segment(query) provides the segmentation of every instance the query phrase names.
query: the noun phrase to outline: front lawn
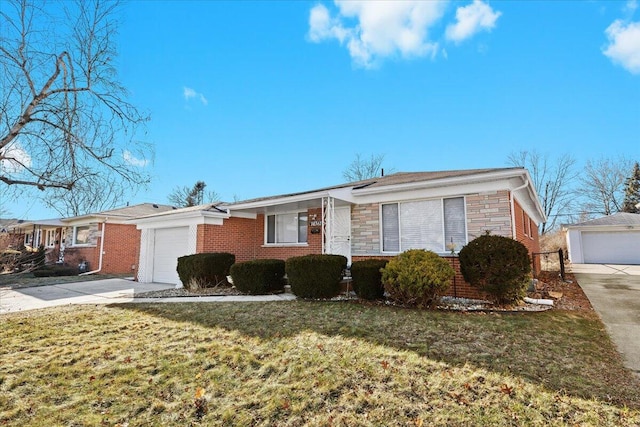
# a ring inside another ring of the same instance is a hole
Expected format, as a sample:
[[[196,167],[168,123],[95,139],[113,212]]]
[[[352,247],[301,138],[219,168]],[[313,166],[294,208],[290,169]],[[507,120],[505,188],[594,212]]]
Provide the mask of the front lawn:
[[[623,366],[598,317],[589,312],[554,311],[532,314],[473,314],[421,311],[343,302],[308,302],[136,304],[113,306],[65,307],[0,316],[0,425],[40,426],[63,425],[175,425],[439,425],[640,425],[640,384]]]

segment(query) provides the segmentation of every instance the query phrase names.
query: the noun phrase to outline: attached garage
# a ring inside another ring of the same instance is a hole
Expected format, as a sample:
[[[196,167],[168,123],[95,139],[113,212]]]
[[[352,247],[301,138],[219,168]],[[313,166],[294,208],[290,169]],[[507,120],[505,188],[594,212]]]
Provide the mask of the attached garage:
[[[166,283],[182,285],[176,270],[178,257],[197,253],[197,238],[200,225],[222,225],[224,220],[230,216],[227,212],[218,210],[212,205],[202,205],[143,217],[132,220],[136,225],[136,229],[141,230],[139,264],[137,279],[143,283]]]
[[[640,214],[622,213],[616,214],[577,224],[565,226],[570,261],[575,264],[607,264],[640,265]]]
[[[179,284],[180,282],[176,269],[177,265],[177,258],[186,255],[190,253],[188,243],[189,227],[173,227],[175,228],[155,229],[155,243],[153,247],[153,270],[152,281],[156,283],[166,283]]]

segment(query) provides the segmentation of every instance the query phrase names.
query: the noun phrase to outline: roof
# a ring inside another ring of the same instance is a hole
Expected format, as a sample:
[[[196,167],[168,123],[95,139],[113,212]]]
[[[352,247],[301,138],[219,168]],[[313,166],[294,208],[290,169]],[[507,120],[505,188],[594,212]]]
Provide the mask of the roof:
[[[589,227],[612,226],[640,226],[640,214],[620,212],[615,214],[579,223],[566,225],[567,228],[576,227]]]
[[[521,171],[525,169],[521,167],[513,167],[509,168],[493,168],[443,171],[421,172],[400,172],[392,174],[353,182],[345,183],[323,188],[305,191],[251,199],[239,201],[234,203],[224,204],[224,206],[232,206],[235,204],[243,204],[283,198],[326,191],[342,188],[351,187],[355,190],[366,188],[372,188],[417,182],[425,182],[448,178],[463,177],[473,175],[479,175],[499,172],[504,171]]]
[[[227,213],[226,209],[223,209],[216,207],[220,205],[219,203],[211,204],[213,203],[205,204],[182,208],[173,208],[170,210],[160,212],[156,212],[148,215],[142,215],[134,218],[160,217],[162,216],[193,212],[205,212],[207,211],[217,213]]]
[[[154,214],[162,212],[174,211],[177,208],[167,205],[161,205],[149,203],[140,204],[93,213],[73,217],[65,218],[64,221],[72,221],[87,218],[102,217],[135,218]]]

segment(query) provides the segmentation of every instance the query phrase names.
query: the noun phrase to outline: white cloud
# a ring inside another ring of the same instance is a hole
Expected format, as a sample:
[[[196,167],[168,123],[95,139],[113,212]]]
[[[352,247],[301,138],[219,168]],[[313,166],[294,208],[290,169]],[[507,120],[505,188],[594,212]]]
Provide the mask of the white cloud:
[[[338,10],[337,16],[332,17],[328,9],[322,4],[317,5],[310,10],[308,38],[314,42],[335,39],[346,46],[353,60],[358,66],[373,67],[383,58],[399,55],[404,58],[435,56],[438,51],[438,44],[429,39],[428,29],[441,19],[445,9],[446,1],[422,1],[418,0],[396,1],[356,1],[334,0]]]
[[[12,143],[8,144],[0,154],[0,171],[10,174],[16,174],[22,171],[26,167],[30,167],[32,163],[31,157],[17,141]]]
[[[640,22],[633,22],[625,23],[621,20],[616,20],[605,30],[608,40],[608,45],[603,50],[603,54],[608,57],[615,63],[620,65],[633,74],[640,74]]]
[[[624,10],[625,11],[632,14],[636,11],[638,7],[638,3],[637,0],[628,0],[625,5]]]
[[[183,87],[183,95],[186,101],[189,101],[190,99],[195,98],[199,99],[202,104],[206,106],[207,104],[208,106],[208,101],[205,96],[201,93],[198,92],[191,88],[187,87]]]
[[[149,159],[139,159],[135,157],[132,153],[127,150],[126,149],[123,153],[123,158],[125,162],[131,165],[139,167],[144,167],[149,163]]]
[[[458,7],[456,11],[456,23],[448,25],[446,31],[446,39],[459,43],[471,37],[477,33],[483,30],[489,31],[494,28],[497,20],[501,16],[501,12],[493,10],[488,4],[484,3],[480,0],[474,0],[472,4],[462,7]]]

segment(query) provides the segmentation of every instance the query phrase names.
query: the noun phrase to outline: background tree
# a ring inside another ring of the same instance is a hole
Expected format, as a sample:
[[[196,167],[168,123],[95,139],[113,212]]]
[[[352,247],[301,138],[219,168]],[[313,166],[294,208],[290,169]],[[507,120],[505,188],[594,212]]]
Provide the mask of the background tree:
[[[78,192],[75,188],[72,192],[65,189],[52,189],[47,192],[48,197],[43,197],[42,200],[44,205],[56,211],[63,217],[70,217],[83,215],[94,212],[98,212],[123,206],[126,198],[126,184],[118,180],[114,180],[109,182],[89,176],[82,179],[77,182],[75,187],[84,189]]]
[[[640,209],[638,206],[640,203],[640,163],[635,162],[632,173],[627,179],[625,183],[625,192],[622,210],[623,212],[634,213],[640,213]]]
[[[170,204],[177,207],[189,207],[199,205],[205,203],[213,203],[220,200],[219,194],[214,191],[209,191],[205,192],[206,183],[203,181],[198,181],[191,187],[186,186],[182,187],[175,187],[171,194],[167,198]]]
[[[0,65],[2,80],[0,87],[0,182],[12,188],[14,196],[29,189],[49,190],[54,189],[93,193],[99,188],[107,188],[114,181],[122,184],[121,190],[129,190],[149,181],[149,176],[144,171],[151,148],[136,139],[136,132],[147,119],[127,99],[127,92],[117,79],[115,37],[118,26],[116,18],[117,2],[101,0],[45,2],[24,0],[4,0],[0,15]],[[45,199],[55,203],[48,194]]]
[[[368,159],[364,158],[359,154],[357,154],[355,159],[351,163],[343,172],[343,178],[348,182],[353,182],[367,179],[381,176],[382,172],[382,165],[384,158],[384,154],[371,155]],[[393,172],[393,169],[387,169],[389,173]]]
[[[519,167],[525,167],[529,172],[548,222],[539,225],[540,235],[552,230],[558,225],[558,219],[569,214],[573,200],[572,193],[572,186],[576,176],[574,169],[575,160],[570,154],[564,154],[550,161],[548,154],[541,154],[536,151],[526,151],[512,152],[508,157],[508,164]]]
[[[603,158],[593,161],[589,160],[582,171],[579,180],[578,193],[583,199],[582,207],[583,211],[593,214],[600,214],[609,215],[621,211],[624,194],[624,186],[628,171],[632,169],[632,165],[631,161],[623,157],[617,159]]]

